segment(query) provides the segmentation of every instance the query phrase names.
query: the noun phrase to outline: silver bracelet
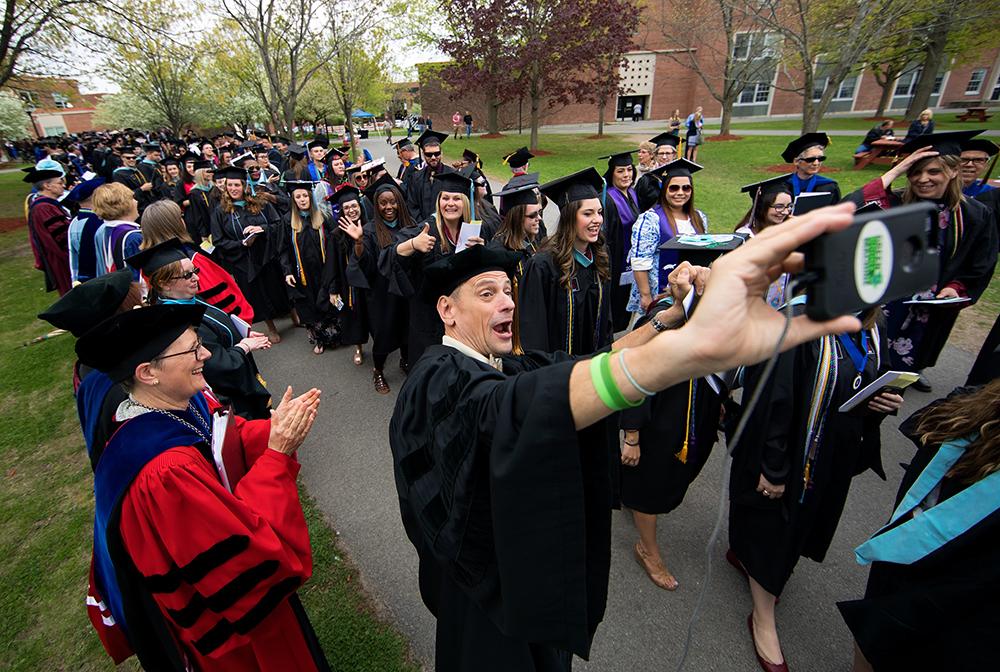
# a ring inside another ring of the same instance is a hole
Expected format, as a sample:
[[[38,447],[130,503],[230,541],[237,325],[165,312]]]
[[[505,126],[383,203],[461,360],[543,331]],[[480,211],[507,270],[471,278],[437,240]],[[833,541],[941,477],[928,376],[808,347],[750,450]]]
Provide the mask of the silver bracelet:
[[[620,366],[628,381],[638,392],[647,397],[654,396],[655,392],[648,390],[640,385],[633,376],[626,365],[624,355],[629,348],[623,348],[619,353],[618,360]]]

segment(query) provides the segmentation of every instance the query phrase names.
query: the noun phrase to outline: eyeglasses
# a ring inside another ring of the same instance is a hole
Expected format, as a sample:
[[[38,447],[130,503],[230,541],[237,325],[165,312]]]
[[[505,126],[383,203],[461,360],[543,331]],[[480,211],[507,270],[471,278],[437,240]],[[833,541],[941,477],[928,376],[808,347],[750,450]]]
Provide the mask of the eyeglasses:
[[[792,211],[794,205],[790,204],[781,205],[783,204],[775,204],[770,207],[777,212],[781,212]]]
[[[656,156],[676,156],[678,152],[674,151],[658,151],[656,152]]]
[[[984,157],[980,158],[966,158],[964,157],[960,159],[961,164],[974,164],[982,165],[987,164],[988,158]]]
[[[177,279],[189,280],[194,277],[197,277],[201,269],[195,268],[185,272],[177,276],[172,276],[167,280],[179,280]]]
[[[667,189],[669,193],[676,193],[678,192],[689,193],[693,190],[691,185],[668,185]]]
[[[443,153],[441,151],[435,152],[424,151],[424,156],[428,158],[440,157]]]
[[[801,157],[797,160],[808,163],[823,162],[828,158],[824,155],[818,155],[820,156],[808,157]]]
[[[167,355],[161,355],[153,358],[149,361],[156,361],[185,355],[194,354],[197,361],[198,359],[198,353],[202,347],[202,339],[198,336],[195,346],[191,349],[180,352]]]

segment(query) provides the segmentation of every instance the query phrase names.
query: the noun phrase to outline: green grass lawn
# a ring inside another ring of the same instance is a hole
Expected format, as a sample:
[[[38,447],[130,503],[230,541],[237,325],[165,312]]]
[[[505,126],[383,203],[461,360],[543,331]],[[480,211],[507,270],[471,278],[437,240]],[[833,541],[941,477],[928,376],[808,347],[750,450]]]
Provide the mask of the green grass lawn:
[[[87,618],[84,603],[92,537],[93,496],[92,477],[77,419],[71,384],[74,340],[68,333],[24,348],[22,344],[52,329],[34,316],[57,298],[43,291],[43,275],[34,269],[24,228],[0,235],[0,373],[0,449],[4,465],[0,512],[0,585],[4,586],[0,598],[0,653],[4,661],[2,669],[16,671],[59,670],[107,670],[112,668]],[[362,590],[357,572],[344,556],[318,509],[302,492],[313,544],[314,576],[300,592],[333,669],[345,672],[417,671],[418,667],[408,661],[406,640],[375,616],[374,608]],[[123,669],[139,669],[129,662]]]
[[[762,169],[783,162],[779,155],[788,142],[788,138],[769,136],[747,136],[738,141],[707,142],[699,148],[698,161],[705,168],[694,177],[696,206],[707,214],[713,232],[731,232],[750,207],[750,199],[740,192],[740,186],[777,175]],[[610,135],[602,139],[590,139],[584,135],[546,134],[540,136],[539,147],[549,153],[530,160],[530,170],[540,172],[542,182],[594,165],[602,174],[606,169],[606,161],[596,161],[597,157],[634,148],[645,136]],[[514,134],[496,139],[474,138],[444,143],[445,158],[452,161],[466,147],[478,153],[482,159],[486,173],[503,183],[509,179],[510,171],[502,162],[502,155],[528,143],[528,136]],[[886,169],[882,166],[872,166],[860,171],[853,170],[853,151],[856,145],[850,138],[832,137],[833,142],[827,149],[826,175],[838,182],[844,196],[880,175]],[[991,324],[1000,307],[1000,270],[978,305],[964,312],[975,313],[979,324]]]
[[[1000,129],[1000,111],[996,110],[987,113],[993,116],[986,122],[977,122],[973,121],[963,122],[957,119],[958,114],[963,114],[964,110],[958,112],[949,112],[935,113],[935,131],[950,131],[972,129],[986,129],[995,130]],[[820,123],[820,130],[856,130],[862,136],[877,122],[861,117],[827,117]],[[734,119],[732,124],[735,134],[741,129],[788,130],[797,134],[801,128],[801,122],[797,119],[784,119],[749,122]],[[887,116],[896,122],[897,135],[905,135],[909,122],[904,122],[902,114],[891,112]],[[706,129],[719,129],[719,122],[705,124]]]
[[[11,164],[14,169],[9,172],[0,172],[0,218],[24,218],[24,198],[31,187],[22,181],[25,174]]]

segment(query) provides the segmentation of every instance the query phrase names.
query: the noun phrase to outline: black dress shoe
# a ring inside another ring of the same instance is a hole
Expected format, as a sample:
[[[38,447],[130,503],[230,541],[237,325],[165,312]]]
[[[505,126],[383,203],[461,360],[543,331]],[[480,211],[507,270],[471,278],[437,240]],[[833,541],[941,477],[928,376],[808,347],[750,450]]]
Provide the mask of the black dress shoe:
[[[923,373],[920,373],[918,380],[912,383],[912,387],[916,390],[925,393],[930,393],[932,390],[932,386]]]

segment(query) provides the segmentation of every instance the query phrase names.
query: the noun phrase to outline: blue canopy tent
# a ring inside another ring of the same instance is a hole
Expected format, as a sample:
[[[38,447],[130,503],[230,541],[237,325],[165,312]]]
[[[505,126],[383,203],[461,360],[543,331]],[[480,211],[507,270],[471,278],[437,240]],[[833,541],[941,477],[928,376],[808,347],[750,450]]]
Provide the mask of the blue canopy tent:
[[[363,119],[370,119],[375,117],[375,115],[366,111],[358,109],[360,110],[355,110],[352,114],[352,118]]]

